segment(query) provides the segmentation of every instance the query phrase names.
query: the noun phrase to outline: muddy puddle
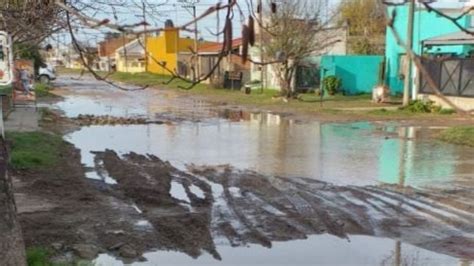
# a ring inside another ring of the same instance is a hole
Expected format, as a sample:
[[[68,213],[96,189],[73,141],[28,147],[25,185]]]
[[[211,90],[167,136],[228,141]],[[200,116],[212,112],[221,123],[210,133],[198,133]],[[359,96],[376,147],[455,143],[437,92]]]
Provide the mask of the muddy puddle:
[[[123,91],[106,84],[99,83],[86,77],[78,80],[72,77],[63,77],[56,84],[59,88],[54,92],[65,99],[53,105],[53,107],[60,109],[69,117],[76,117],[81,114],[90,114],[98,116],[105,115],[120,117],[143,117],[150,120],[158,120],[181,121],[183,120],[194,121],[207,118],[214,117],[216,112],[211,107],[211,105],[202,101],[180,97],[171,91],[153,90]],[[131,87],[127,89],[138,89],[135,87]]]
[[[330,235],[312,236],[305,240],[299,240],[284,242],[275,242],[271,249],[256,245],[251,245],[244,247],[216,246],[223,259],[220,261],[207,254],[195,259],[178,252],[154,252],[143,255],[149,261],[133,263],[133,265],[141,266],[154,265],[158,262],[162,265],[228,265],[232,266],[247,265],[371,265],[383,265],[387,266],[398,265],[462,265],[463,260],[435,253],[406,244],[388,239],[363,236],[351,236],[350,240],[343,240]],[[122,265],[122,262],[108,255],[102,255],[95,261],[97,266]]]
[[[112,149],[122,154],[133,152],[141,154],[152,154],[170,162],[181,169],[185,169],[186,164],[211,165],[229,164],[240,169],[251,169],[264,174],[292,177],[306,177],[341,185],[372,185],[385,183],[415,186],[455,185],[471,181],[474,167],[474,150],[434,141],[423,134],[428,135],[432,129],[399,128],[395,126],[366,123],[341,124],[295,123],[271,114],[250,114],[250,121],[233,122],[225,120],[195,123],[186,122],[175,125],[107,126],[97,126],[85,127],[65,137],[81,149],[83,162],[87,167],[94,167],[94,154],[90,151],[102,151]]]
[[[474,149],[441,143],[431,138],[440,128],[402,127],[392,123],[363,122],[343,124],[310,122],[304,123],[269,113],[250,113],[235,109],[215,109],[211,105],[162,91],[123,92],[108,88],[91,89],[91,84],[79,85],[70,80],[63,80],[61,93],[65,100],[56,104],[67,116],[74,117],[83,114],[145,117],[151,119],[168,119],[174,123],[141,125],[87,126],[66,135],[65,139],[80,149],[82,162],[87,168],[87,177],[125,194],[128,198],[122,202],[136,209],[141,218],[138,225],[156,234],[163,243],[145,250],[145,262],[135,262],[134,265],[330,265],[469,265],[469,259],[474,259],[474,216],[473,195]],[[153,168],[157,158],[169,162],[165,167],[176,167],[162,180]],[[121,265],[123,261],[103,253],[96,261],[98,265]],[[143,196],[150,192],[161,197]]]

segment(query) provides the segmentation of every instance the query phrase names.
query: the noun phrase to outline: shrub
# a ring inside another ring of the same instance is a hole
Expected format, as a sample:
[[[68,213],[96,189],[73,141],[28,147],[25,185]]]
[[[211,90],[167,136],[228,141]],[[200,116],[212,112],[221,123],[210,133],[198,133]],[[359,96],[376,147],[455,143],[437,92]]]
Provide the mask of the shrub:
[[[342,80],[339,78],[335,76],[328,76],[323,79],[323,85],[324,87],[330,95],[334,95],[338,92],[342,85]]]
[[[440,106],[436,105],[433,101],[416,100],[412,101],[411,101],[409,105],[405,107],[401,108],[404,110],[407,110],[414,113],[439,113],[442,109]]]
[[[453,109],[441,109],[439,112],[440,114],[447,115],[455,114],[457,112]]]
[[[52,96],[52,94],[50,92],[50,90],[53,88],[47,84],[39,83],[35,83],[34,87],[35,89],[35,93],[37,97],[43,97]]]

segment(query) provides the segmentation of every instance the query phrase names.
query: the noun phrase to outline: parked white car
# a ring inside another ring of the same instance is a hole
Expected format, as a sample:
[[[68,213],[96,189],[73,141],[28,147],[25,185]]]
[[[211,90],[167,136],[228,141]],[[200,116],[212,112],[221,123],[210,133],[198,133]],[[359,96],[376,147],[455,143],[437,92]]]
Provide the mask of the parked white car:
[[[43,83],[47,84],[51,81],[56,79],[56,72],[55,68],[51,65],[45,65],[45,67],[40,67],[38,71],[38,75],[37,77],[40,82]]]

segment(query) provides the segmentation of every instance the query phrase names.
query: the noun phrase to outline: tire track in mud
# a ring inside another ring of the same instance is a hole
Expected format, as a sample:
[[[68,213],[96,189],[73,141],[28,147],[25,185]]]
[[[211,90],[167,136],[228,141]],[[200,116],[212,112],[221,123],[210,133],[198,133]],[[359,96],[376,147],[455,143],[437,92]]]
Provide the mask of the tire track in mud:
[[[281,211],[299,215],[294,221],[317,220],[317,225],[311,228],[306,234],[315,234],[322,231],[344,238],[347,234],[361,234],[387,237],[404,241],[420,247],[455,256],[466,256],[471,260],[474,256],[474,250],[468,251],[474,245],[474,220],[470,219],[473,215],[469,205],[452,205],[447,201],[443,203],[436,203],[440,192],[431,189],[427,192],[411,188],[400,189],[395,186],[387,186],[379,187],[373,186],[361,187],[345,186],[347,187],[335,186],[318,181],[300,178],[296,182],[292,179],[263,176],[251,171],[241,171],[235,170],[230,174],[228,168],[226,175],[234,176],[232,185],[259,195],[266,203],[271,205],[275,200],[274,195],[269,194],[265,195],[264,191],[279,188],[280,200],[282,195],[293,207],[284,209],[277,205],[275,207]],[[215,181],[219,179],[219,175],[223,175],[225,171],[216,171],[214,167],[195,167],[190,170],[195,174],[207,177]],[[275,187],[271,182],[265,183],[272,188],[262,186],[265,182],[260,181],[258,186],[249,187],[245,185],[246,179],[278,180]],[[466,202],[470,202],[474,197],[474,193],[463,190],[450,191],[453,196],[459,193],[464,193],[463,198]],[[280,217],[266,212],[265,219],[270,220]],[[270,241],[276,240],[271,235],[267,235]],[[257,208],[253,204],[249,204],[245,207]],[[266,225],[260,223],[259,228]],[[432,199],[431,193],[435,195]]]
[[[252,171],[240,171],[227,166],[210,167],[190,165],[187,173],[180,170],[154,156],[131,153],[121,156],[112,151],[96,152],[96,160],[101,161],[99,170],[107,173],[118,183],[110,186],[109,193],[122,202],[138,207],[141,213],[136,214],[151,225],[147,230],[152,237],[140,244],[140,253],[155,249],[180,251],[197,258],[205,250],[217,259],[221,259],[215,245],[224,241],[233,246],[256,244],[271,248],[273,241],[286,241],[306,238],[310,235],[326,233],[350,239],[351,235],[369,235],[397,239],[427,249],[457,257],[474,259],[474,227],[471,204],[457,204],[458,201],[473,201],[474,195],[473,191],[456,189],[449,192],[452,197],[447,197],[444,191],[433,189],[423,190],[386,185],[361,187],[351,186],[337,186],[310,179],[264,176]],[[183,185],[184,195],[173,195],[172,182]],[[191,190],[193,186],[203,192],[200,198]],[[190,200],[182,200],[183,196]]]
[[[220,258],[216,251],[209,231],[211,198],[209,196],[210,188],[204,183],[200,182],[195,178],[180,172],[168,163],[164,162],[153,156],[145,156],[132,153],[125,155],[122,160],[115,152],[108,151],[96,154],[104,161],[104,166],[107,171],[118,182],[114,190],[121,192],[142,210],[143,219],[152,224],[156,235],[159,249],[182,251],[193,257],[200,256],[203,249],[218,259]],[[183,184],[185,180],[188,185],[193,184],[205,191],[206,199],[190,196],[190,189],[185,190],[190,202],[190,206],[186,206],[183,201],[173,197],[170,192],[172,180]]]

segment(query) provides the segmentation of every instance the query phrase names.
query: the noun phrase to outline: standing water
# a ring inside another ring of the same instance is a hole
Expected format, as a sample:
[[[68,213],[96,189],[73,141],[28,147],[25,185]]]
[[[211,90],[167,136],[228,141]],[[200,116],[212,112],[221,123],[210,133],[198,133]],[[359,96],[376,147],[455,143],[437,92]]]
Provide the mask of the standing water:
[[[419,188],[452,188],[467,187],[471,185],[474,166],[474,149],[465,148],[434,141],[428,137],[436,129],[409,127],[401,127],[396,124],[362,122],[342,124],[310,122],[305,123],[269,113],[248,113],[237,110],[218,112],[207,104],[186,99],[163,91],[119,92],[107,87],[93,89],[89,86],[79,86],[72,82],[63,81],[68,88],[62,92],[65,100],[55,105],[71,118],[81,114],[146,117],[151,120],[166,119],[175,121],[164,125],[149,124],[143,125],[87,126],[64,137],[81,150],[82,163],[90,170],[87,176],[113,185],[117,182],[106,173],[98,171],[95,153],[110,149],[121,155],[131,153],[154,155],[187,172],[187,165],[229,165],[237,169],[249,169],[263,175],[285,177],[294,179],[307,178],[341,186],[376,186],[388,184]],[[252,244],[234,248],[217,237],[214,241],[223,260],[217,260],[210,255],[203,254],[197,260],[181,253],[160,251],[145,254],[146,262],[135,265],[190,265],[307,265],[312,263],[325,264],[390,265],[455,265],[463,260],[429,251],[388,239],[351,235],[347,241],[330,235],[312,235],[308,239],[274,243],[271,249]],[[170,193],[176,198],[187,201],[186,192],[180,183],[173,182]],[[97,261],[98,265],[113,265],[122,263],[108,255],[101,255]]]

